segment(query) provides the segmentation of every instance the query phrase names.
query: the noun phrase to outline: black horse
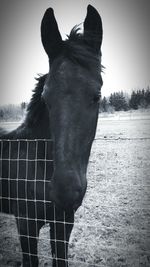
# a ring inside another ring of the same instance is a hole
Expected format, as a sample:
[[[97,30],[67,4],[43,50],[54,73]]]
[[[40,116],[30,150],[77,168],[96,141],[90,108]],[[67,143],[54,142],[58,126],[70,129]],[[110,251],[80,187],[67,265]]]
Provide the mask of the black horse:
[[[102,24],[100,16],[96,10],[89,4],[87,11],[87,15],[85,19],[83,33],[79,33],[79,29],[76,27],[72,30],[67,40],[63,41],[59,32],[56,20],[52,8],[47,9],[42,20],[41,27],[41,36],[43,45],[49,59],[50,68],[49,73],[39,78],[32,99],[28,106],[26,118],[22,124],[15,130],[6,134],[1,134],[0,150],[1,156],[1,195],[0,208],[2,212],[14,214],[16,218],[21,244],[23,255],[23,267],[27,266],[38,267],[37,246],[37,241],[40,229],[45,223],[49,222],[50,226],[50,236],[53,260],[53,266],[61,267],[68,266],[67,254],[69,238],[74,224],[74,213],[81,204],[87,187],[86,174],[88,161],[92,144],[95,134],[99,109],[100,92],[102,84],[101,71],[101,54],[100,50],[102,41]]]

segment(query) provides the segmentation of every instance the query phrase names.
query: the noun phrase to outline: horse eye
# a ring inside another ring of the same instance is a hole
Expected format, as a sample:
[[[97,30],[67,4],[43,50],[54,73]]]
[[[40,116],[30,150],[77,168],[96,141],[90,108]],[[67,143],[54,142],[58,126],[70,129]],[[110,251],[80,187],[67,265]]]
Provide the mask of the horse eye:
[[[92,100],[92,103],[95,104],[100,102],[100,94],[98,94],[94,96]]]

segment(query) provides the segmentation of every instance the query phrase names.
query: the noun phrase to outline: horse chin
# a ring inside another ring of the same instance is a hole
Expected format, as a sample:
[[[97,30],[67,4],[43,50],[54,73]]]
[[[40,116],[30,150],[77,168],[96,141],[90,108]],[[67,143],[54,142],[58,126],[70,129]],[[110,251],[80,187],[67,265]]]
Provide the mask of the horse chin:
[[[82,200],[77,201],[79,202],[71,203],[68,202],[66,204],[64,201],[59,199],[54,192],[55,191],[51,191],[50,197],[51,195],[51,200],[54,205],[55,206],[59,209],[66,211],[66,212],[77,211],[77,209],[81,206],[82,202]]]
[[[80,207],[82,203],[78,204],[74,204],[73,206],[69,205],[62,205],[59,203],[55,201],[54,204],[57,208],[65,211],[66,212],[72,212],[72,211],[76,212],[79,207]]]

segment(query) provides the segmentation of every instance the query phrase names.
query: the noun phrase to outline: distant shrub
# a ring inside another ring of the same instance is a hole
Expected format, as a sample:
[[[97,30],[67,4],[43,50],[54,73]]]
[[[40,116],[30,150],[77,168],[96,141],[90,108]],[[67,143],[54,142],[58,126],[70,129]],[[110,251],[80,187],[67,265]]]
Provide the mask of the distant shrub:
[[[11,104],[5,105],[0,107],[0,121],[18,121],[22,119],[24,115],[26,107],[26,105],[23,101],[23,103],[20,104],[22,105],[15,105]]]
[[[121,91],[122,92],[117,92],[110,95],[109,102],[110,106],[113,106],[115,110],[115,111],[119,111],[124,110],[122,111],[127,111],[129,108],[128,104],[123,92]]]

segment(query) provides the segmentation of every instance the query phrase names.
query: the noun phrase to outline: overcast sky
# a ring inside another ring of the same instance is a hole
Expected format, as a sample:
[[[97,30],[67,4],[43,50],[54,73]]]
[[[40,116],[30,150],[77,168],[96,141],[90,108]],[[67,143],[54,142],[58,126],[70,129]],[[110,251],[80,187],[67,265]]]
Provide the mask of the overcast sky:
[[[103,75],[104,85],[102,91],[102,95],[109,95],[111,92],[121,90],[129,92],[133,89],[141,88],[150,85],[150,0],[95,0],[91,1],[83,0],[69,1],[61,0],[32,0],[28,1],[20,0],[1,0],[0,7],[0,83],[0,104],[13,103],[19,103],[23,101],[29,102],[35,82],[34,78],[39,73],[46,73],[48,70],[48,60],[41,43],[40,36],[40,26],[41,20],[45,11],[48,7],[53,7],[55,12],[60,31],[63,38],[68,34],[73,26],[84,21],[86,14],[87,5],[90,3],[98,10],[101,15],[103,22],[104,36],[102,48],[102,62],[106,69]]]

